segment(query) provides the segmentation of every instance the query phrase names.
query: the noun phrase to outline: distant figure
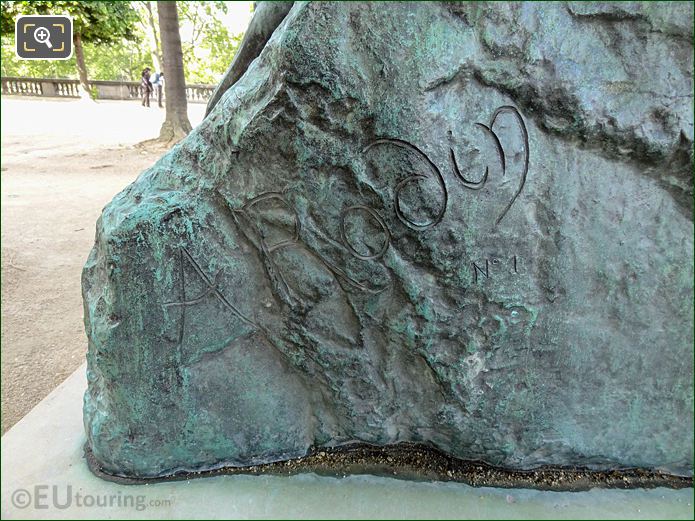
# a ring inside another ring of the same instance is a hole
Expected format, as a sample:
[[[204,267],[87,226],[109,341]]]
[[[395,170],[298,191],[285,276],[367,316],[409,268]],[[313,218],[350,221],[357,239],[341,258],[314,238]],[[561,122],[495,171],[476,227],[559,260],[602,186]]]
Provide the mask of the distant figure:
[[[143,92],[142,106],[150,107],[150,96],[152,92],[153,88],[152,84],[150,81],[150,68],[146,67],[142,72],[141,81],[141,85]]]
[[[162,102],[162,96],[164,85],[165,78],[163,72],[158,72],[153,76],[154,80],[152,83],[156,88],[158,105],[161,109],[163,107]]]

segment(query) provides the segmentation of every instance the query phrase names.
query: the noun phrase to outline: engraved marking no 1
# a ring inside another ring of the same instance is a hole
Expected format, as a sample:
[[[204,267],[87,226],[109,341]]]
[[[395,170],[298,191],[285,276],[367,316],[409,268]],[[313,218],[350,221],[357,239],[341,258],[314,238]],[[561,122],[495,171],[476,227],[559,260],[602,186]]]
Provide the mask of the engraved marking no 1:
[[[479,276],[486,278],[493,278],[490,270],[491,266],[499,266],[501,261],[497,258],[490,259],[486,258],[484,262],[484,270],[483,267],[483,263],[471,262],[473,274],[474,283],[478,283]],[[518,274],[519,264],[519,260],[517,255],[513,255],[507,262],[510,273],[515,275]]]

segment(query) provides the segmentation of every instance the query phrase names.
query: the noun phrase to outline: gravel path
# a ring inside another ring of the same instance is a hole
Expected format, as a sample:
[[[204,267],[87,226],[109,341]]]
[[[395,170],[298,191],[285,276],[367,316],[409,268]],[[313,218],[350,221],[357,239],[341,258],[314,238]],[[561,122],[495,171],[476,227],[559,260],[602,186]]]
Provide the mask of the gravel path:
[[[161,151],[143,150],[132,145],[156,137],[165,112],[156,108],[145,109],[136,102],[90,102],[3,97],[0,102],[2,115],[1,208],[2,316],[1,327],[2,433],[18,421],[83,362],[86,351],[80,284],[81,269],[93,244],[95,223],[104,205],[161,155]],[[203,117],[204,105],[189,105],[189,117],[194,127]]]

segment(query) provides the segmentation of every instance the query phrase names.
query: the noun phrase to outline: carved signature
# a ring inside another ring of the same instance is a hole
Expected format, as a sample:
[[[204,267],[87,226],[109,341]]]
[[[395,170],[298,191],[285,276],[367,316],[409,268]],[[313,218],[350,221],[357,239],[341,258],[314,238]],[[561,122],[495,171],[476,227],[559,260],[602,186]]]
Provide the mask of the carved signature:
[[[288,247],[303,247],[304,243],[300,240],[301,226],[296,210],[288,202],[282,192],[265,192],[249,200],[240,208],[229,207],[235,220],[244,233],[259,250],[275,291],[289,304],[296,303],[296,299],[281,270],[273,258],[273,252]],[[365,154],[380,146],[395,146],[413,155],[426,166],[429,174],[413,174],[399,181],[394,188],[395,202],[394,211],[398,219],[407,227],[420,231],[431,229],[443,220],[448,206],[449,196],[445,180],[436,164],[416,145],[401,139],[384,137],[371,142],[362,150]],[[385,255],[389,248],[392,234],[378,210],[365,205],[358,204],[346,207],[340,214],[340,240],[345,250],[358,259],[366,261],[379,259]],[[501,106],[493,114],[488,125],[481,123],[475,123],[493,140],[501,166],[502,176],[506,175],[507,157],[500,138],[494,129],[499,116],[506,113],[513,115],[521,133],[524,145],[524,163],[519,185],[509,201],[495,220],[495,226],[499,225],[518,198],[525,185],[529,169],[530,156],[528,131],[523,118],[514,106]],[[428,222],[417,222],[402,211],[401,192],[407,185],[433,179],[439,188],[440,199],[438,211]],[[231,304],[218,289],[219,272],[210,280],[185,247],[180,249],[180,259],[182,274],[184,261],[191,265],[207,287],[199,296],[187,299],[183,291],[183,301],[166,303],[165,307],[185,307],[197,304],[210,295],[214,295],[234,314],[249,325],[257,325]],[[361,252],[350,241],[346,231],[346,219],[349,215],[362,212],[377,223],[384,236],[383,244],[375,251]],[[267,202],[280,204],[291,216],[293,230],[291,235],[271,244],[253,212],[257,207]],[[387,286],[372,288],[367,283],[356,280],[325,257],[307,246],[306,249],[341,283],[362,291],[376,294],[385,290]],[[454,174],[467,190],[481,190],[488,181],[490,169],[487,165],[480,181],[472,181],[460,170],[454,150],[450,147],[450,158]],[[485,270],[474,264],[474,274],[477,282],[478,272],[487,278],[489,274],[487,262]],[[513,262],[516,273],[516,255]]]

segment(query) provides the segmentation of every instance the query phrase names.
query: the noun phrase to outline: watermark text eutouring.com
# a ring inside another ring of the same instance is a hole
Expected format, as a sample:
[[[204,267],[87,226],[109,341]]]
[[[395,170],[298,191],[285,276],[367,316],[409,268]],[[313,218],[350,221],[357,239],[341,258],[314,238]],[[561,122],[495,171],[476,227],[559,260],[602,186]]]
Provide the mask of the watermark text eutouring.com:
[[[71,485],[58,485],[38,484],[29,489],[18,489],[13,491],[11,499],[13,506],[20,509],[25,509],[30,507],[34,509],[45,509],[92,508],[131,508],[137,511],[143,511],[149,508],[157,508],[168,507],[173,504],[173,499],[151,498],[141,494],[126,494],[119,491],[112,493],[89,493],[80,489],[76,489]]]

